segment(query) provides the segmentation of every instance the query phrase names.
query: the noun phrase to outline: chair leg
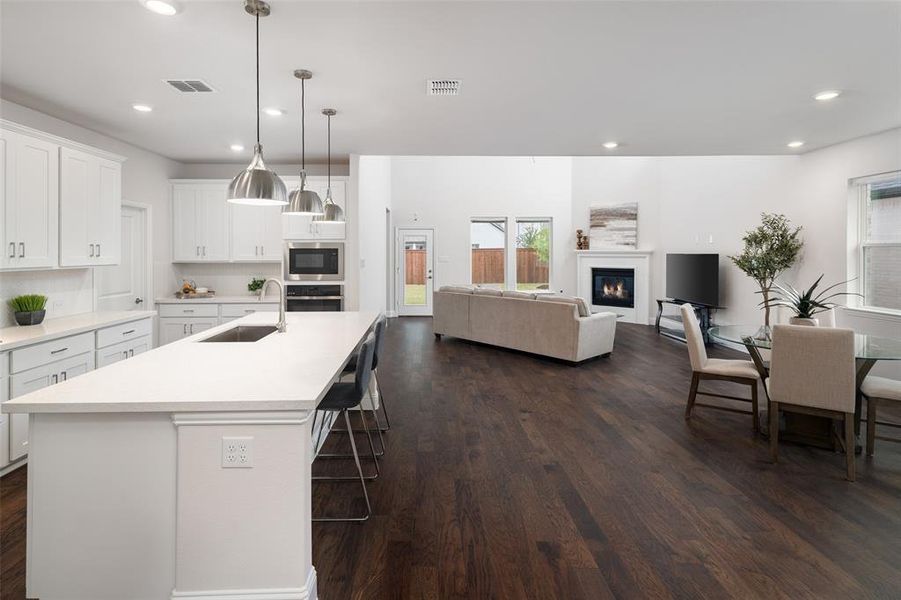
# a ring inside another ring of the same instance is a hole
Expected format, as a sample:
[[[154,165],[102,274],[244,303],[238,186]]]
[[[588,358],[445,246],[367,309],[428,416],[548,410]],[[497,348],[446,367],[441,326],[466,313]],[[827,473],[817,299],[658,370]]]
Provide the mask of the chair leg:
[[[847,464],[847,479],[852,482],[855,481],[855,463],[856,459],[855,448],[856,444],[855,435],[855,413],[845,413],[844,419],[845,439],[845,448]]]
[[[685,412],[685,419],[689,419],[695,402],[700,379],[700,374],[697,372],[693,372],[689,396]]]
[[[768,411],[769,409],[769,436],[770,456],[771,462],[775,464],[778,460],[778,444],[779,422],[779,403],[770,401]]]
[[[872,456],[874,453],[876,426],[876,420],[878,400],[872,397],[866,397],[867,401],[867,433],[866,452],[867,456]]]
[[[366,486],[365,479],[362,469],[353,435],[349,436],[361,486],[366,506],[366,514],[361,517],[315,517],[310,520],[320,522],[360,522],[368,520],[371,515],[371,507]],[[346,409],[342,411],[345,417],[346,426],[351,429],[350,418]]]
[[[382,390],[380,384],[378,374],[378,369],[375,369],[374,371],[376,382],[376,388],[380,399],[380,403],[385,419],[385,428],[380,428],[381,431],[386,432],[391,429],[390,420],[388,414],[387,407]]]
[[[751,390],[752,416],[753,420],[753,430],[755,434],[759,432],[758,398],[758,385],[756,379],[750,384]]]

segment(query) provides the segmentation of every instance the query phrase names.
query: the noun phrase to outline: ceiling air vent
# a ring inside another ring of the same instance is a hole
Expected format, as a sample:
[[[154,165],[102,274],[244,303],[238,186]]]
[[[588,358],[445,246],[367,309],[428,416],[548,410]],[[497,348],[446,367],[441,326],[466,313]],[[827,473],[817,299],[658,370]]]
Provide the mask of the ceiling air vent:
[[[461,80],[447,79],[428,80],[427,93],[431,96],[455,96],[459,95]]]
[[[168,84],[180,92],[188,93],[199,92],[214,92],[215,90],[204,81],[194,79],[196,80],[165,80]]]

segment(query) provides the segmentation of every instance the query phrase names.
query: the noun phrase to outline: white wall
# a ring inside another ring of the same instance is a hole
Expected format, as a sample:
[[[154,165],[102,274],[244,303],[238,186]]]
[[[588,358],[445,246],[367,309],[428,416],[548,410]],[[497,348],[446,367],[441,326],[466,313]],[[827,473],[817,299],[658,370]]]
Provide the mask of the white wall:
[[[387,310],[386,292],[389,284],[388,269],[389,258],[387,249],[390,238],[386,240],[387,222],[386,210],[392,208],[391,158],[376,156],[363,156],[355,160],[358,181],[366,182],[365,186],[360,186],[358,193],[358,216],[357,222],[359,248],[364,250],[359,253],[359,276],[358,289],[360,310],[373,310],[382,312]]]
[[[569,238],[572,230],[571,191],[571,158],[489,157],[392,157],[390,182],[392,226],[435,227],[435,286],[470,282],[470,219],[474,217],[508,217],[508,227],[513,227],[515,217],[549,217],[553,219],[551,270],[551,288],[575,294],[575,281],[568,264],[574,261]],[[360,178],[361,191],[368,180]]]
[[[170,258],[171,250],[168,178],[174,177],[179,170],[179,163],[123,142],[5,100],[0,100],[0,117],[45,132],[128,157],[122,169],[123,200],[149,204],[152,208],[153,269],[154,297],[168,291],[175,276]],[[16,274],[4,273],[0,299],[27,291],[35,293],[49,293],[48,318],[93,310],[93,269],[69,269]],[[5,309],[0,311],[0,327],[12,324],[12,315]]]

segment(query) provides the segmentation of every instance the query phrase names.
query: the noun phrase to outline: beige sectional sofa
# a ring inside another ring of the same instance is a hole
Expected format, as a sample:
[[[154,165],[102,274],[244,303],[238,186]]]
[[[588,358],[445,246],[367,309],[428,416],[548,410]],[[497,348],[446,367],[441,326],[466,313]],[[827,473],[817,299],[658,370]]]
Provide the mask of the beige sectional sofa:
[[[444,286],[434,294],[433,330],[437,338],[446,335],[576,362],[612,353],[617,315],[608,312],[591,314],[583,299],[549,294],[536,294],[488,289],[469,286]]]

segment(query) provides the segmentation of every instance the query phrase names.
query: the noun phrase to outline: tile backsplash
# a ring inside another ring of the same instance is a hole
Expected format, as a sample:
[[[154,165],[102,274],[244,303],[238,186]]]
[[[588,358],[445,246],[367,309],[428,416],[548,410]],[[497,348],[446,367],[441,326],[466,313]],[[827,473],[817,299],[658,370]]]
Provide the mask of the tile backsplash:
[[[170,295],[180,288],[183,279],[194,281],[197,286],[215,290],[218,296],[235,296],[250,295],[247,289],[247,285],[253,277],[262,278],[281,278],[281,267],[279,263],[267,264],[246,264],[233,263],[229,264],[174,264],[175,278],[171,285]]]
[[[46,307],[48,319],[58,317],[87,312],[94,310],[93,270],[89,268],[18,272],[10,271],[0,273],[0,327],[15,326],[14,314],[6,302],[11,298],[23,294],[43,294],[49,298]]]

